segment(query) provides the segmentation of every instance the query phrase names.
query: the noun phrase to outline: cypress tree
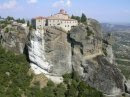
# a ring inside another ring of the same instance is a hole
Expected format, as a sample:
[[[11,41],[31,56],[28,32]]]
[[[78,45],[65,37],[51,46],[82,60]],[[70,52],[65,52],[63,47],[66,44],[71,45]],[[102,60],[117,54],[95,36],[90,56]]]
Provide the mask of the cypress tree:
[[[83,13],[82,12],[81,21],[83,23],[87,21],[87,18],[85,14]]]

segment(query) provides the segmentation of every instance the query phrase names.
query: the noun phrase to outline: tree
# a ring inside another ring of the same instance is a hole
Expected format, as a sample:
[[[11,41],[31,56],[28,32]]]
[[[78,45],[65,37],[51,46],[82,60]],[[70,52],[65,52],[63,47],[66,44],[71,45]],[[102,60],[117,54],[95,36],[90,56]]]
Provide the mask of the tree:
[[[77,97],[77,93],[78,94],[77,88],[76,88],[72,85],[71,84],[65,94],[66,96],[67,97]]]
[[[73,15],[72,14],[71,19],[76,19],[79,23],[81,20],[82,19],[78,16],[75,16]]]
[[[20,19],[19,17],[16,21],[19,23],[25,23],[25,19]]]
[[[5,19],[9,21],[10,20],[14,20],[14,18],[9,16]]]
[[[27,22],[27,26],[29,27],[30,26],[30,22],[28,20]]]
[[[82,12],[81,21],[83,23],[85,23],[87,20],[86,15],[83,13]]]
[[[25,23],[25,19],[21,19],[21,23]]]
[[[55,94],[56,97],[65,97],[66,88],[65,87],[63,83],[62,83],[58,85],[57,86],[54,90]]]

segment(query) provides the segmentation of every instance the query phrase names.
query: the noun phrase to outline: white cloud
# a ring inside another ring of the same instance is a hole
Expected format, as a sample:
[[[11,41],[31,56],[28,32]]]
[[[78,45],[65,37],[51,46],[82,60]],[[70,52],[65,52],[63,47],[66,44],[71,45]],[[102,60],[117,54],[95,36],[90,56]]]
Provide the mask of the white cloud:
[[[71,0],[67,0],[66,4],[69,8],[71,5]]]
[[[54,2],[52,6],[55,7],[70,7],[71,5],[71,0],[59,0],[55,2]]]
[[[34,4],[38,2],[38,0],[28,0],[26,1],[30,4]]]
[[[0,4],[0,9],[12,9],[17,7],[17,3],[16,0],[7,0],[9,1],[2,3],[4,4]]]

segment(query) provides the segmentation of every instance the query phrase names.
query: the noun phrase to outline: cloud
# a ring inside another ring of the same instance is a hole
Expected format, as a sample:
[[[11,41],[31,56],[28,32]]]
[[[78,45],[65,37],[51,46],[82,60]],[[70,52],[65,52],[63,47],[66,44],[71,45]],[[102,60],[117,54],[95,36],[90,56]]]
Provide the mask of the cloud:
[[[8,1],[1,4],[0,5],[0,9],[12,9],[17,7],[17,3],[16,0],[8,0]]]
[[[52,6],[55,7],[70,7],[71,5],[71,0],[59,0],[55,2],[54,2]]]
[[[71,5],[71,0],[67,0],[66,4],[69,8]]]
[[[38,2],[38,0],[28,0],[26,1],[30,4],[34,4]]]

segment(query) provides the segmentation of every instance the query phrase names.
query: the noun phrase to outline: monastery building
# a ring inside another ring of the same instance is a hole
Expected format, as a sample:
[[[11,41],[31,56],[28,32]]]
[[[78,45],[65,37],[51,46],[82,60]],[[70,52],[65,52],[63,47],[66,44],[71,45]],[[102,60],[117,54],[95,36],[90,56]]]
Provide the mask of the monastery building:
[[[78,25],[78,21],[74,19],[71,19],[69,15],[68,16],[67,12],[65,12],[62,8],[59,13],[53,15],[48,17],[44,17],[40,16],[33,19],[32,21],[32,25],[35,26],[36,29],[43,29],[44,26],[53,26],[60,27],[65,30],[67,31],[71,30],[71,28]]]

